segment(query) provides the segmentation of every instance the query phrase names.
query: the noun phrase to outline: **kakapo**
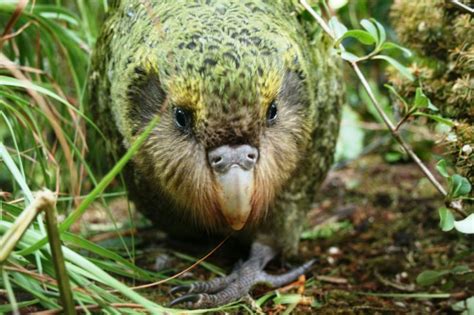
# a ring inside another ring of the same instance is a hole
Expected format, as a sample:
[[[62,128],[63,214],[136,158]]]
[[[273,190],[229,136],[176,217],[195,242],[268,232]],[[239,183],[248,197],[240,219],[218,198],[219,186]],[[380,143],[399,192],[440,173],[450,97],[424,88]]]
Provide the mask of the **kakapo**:
[[[254,284],[264,282],[271,286],[277,287],[292,281],[310,268],[309,262],[283,275],[270,275],[263,271],[266,264],[279,253],[285,256],[295,254],[307,211],[332,162],[337,136],[344,91],[340,60],[333,50],[331,42],[318,26],[301,18],[301,9],[295,1],[192,0],[121,0],[113,3],[98,40],[92,59],[89,94],[89,107],[95,121],[108,138],[108,147],[117,154],[123,153],[155,116],[159,115],[160,121],[127,167],[126,180],[131,199],[138,209],[172,237],[222,237],[230,234],[251,246],[250,258],[228,276],[174,289],[185,293],[171,304],[182,303],[189,307],[207,307],[227,303],[246,295]]]

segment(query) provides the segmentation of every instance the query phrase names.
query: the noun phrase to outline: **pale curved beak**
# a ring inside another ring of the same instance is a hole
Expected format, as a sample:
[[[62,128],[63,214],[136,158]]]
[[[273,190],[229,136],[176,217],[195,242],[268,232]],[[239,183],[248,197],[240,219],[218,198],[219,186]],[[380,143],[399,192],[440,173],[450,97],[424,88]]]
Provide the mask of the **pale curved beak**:
[[[227,222],[233,230],[241,230],[245,225],[251,211],[251,197],[252,197],[254,181],[253,170],[247,170],[243,169],[238,165],[233,164],[225,173],[217,174],[216,175],[218,186],[218,200],[221,210],[221,211]]]
[[[216,179],[217,185],[217,197],[221,212],[229,225],[235,230],[241,230],[245,225],[252,210],[251,201],[254,189],[254,167],[258,158],[258,149],[249,145],[240,145],[234,146],[224,145],[208,151],[208,160]]]

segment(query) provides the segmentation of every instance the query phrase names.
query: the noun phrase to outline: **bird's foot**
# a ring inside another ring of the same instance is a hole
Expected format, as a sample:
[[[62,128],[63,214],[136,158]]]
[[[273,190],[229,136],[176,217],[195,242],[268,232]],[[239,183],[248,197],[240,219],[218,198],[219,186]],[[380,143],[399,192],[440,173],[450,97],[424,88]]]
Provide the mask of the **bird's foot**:
[[[170,306],[181,304],[188,308],[207,308],[214,307],[232,302],[246,296],[252,287],[257,284],[265,284],[273,288],[277,288],[295,280],[301,275],[307,272],[315,261],[312,260],[282,275],[272,275],[267,273],[263,270],[266,264],[276,255],[272,248],[257,242],[252,245],[250,257],[246,262],[238,265],[228,276],[216,278],[205,282],[196,282],[189,285],[179,286],[172,289],[171,293],[185,292],[184,294],[171,302]]]

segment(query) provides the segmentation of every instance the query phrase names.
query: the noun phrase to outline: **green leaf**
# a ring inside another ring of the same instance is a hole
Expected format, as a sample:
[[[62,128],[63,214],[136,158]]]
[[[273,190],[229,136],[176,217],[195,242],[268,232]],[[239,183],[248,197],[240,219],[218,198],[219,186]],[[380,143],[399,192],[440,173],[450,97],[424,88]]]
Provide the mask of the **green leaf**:
[[[474,234],[474,213],[472,213],[466,218],[462,220],[454,222],[454,228],[458,231],[465,234]]]
[[[416,108],[429,108],[431,104],[432,108],[433,106],[429,98],[425,95],[420,87],[419,86],[416,90],[415,100],[415,104],[414,104]],[[435,106],[434,109],[435,107],[437,111],[437,109]]]
[[[0,142],[0,156],[5,164],[7,168],[11,173],[19,185],[27,200],[28,204],[32,202],[34,198],[32,193],[26,182],[25,177],[21,173],[16,164],[7,150],[3,143],[4,142]]]
[[[474,314],[474,296],[472,296],[467,299],[463,301],[460,301],[452,305],[451,307],[453,311],[462,312],[461,315],[470,315]]]
[[[351,62],[357,62],[359,59],[359,57],[351,53],[346,51],[342,51],[341,53],[341,57],[345,60]]]
[[[383,50],[393,49],[397,49],[401,51],[405,57],[410,57],[413,55],[411,51],[410,50],[395,43],[391,42],[386,42],[381,45],[380,49]]]
[[[432,285],[433,284],[440,280],[443,276],[449,273],[449,271],[445,270],[438,271],[434,270],[426,270],[421,273],[417,276],[416,281],[419,285],[426,286]]]
[[[438,209],[440,220],[440,221],[439,225],[442,230],[446,232],[452,230],[454,227],[454,217],[451,211],[444,207],[442,207]]]
[[[371,58],[374,59],[380,59],[384,60],[388,62],[394,67],[403,75],[408,79],[411,81],[414,81],[414,77],[408,68],[399,63],[398,61],[388,56],[384,55],[377,55]]]
[[[385,42],[386,38],[386,33],[384,28],[382,24],[381,24],[376,20],[373,18],[369,19],[375,24],[378,31],[379,39],[379,44],[383,44]]]
[[[361,30],[349,30],[342,36],[338,39],[337,43],[340,43],[343,39],[351,37],[356,39],[363,44],[367,45],[371,45],[375,43],[377,39],[373,37],[369,32]]]
[[[447,164],[446,160],[442,159],[436,164],[436,168],[440,175],[441,175],[446,178],[450,177],[447,171]]]
[[[347,27],[338,20],[337,17],[333,16],[329,21],[329,26],[333,33],[334,38],[337,40],[343,36],[347,31]]]
[[[452,268],[450,272],[453,274],[461,274],[466,273],[471,271],[471,270],[468,265],[460,265],[458,266],[454,266],[456,267]]]
[[[439,115],[428,114],[423,112],[416,112],[412,114],[416,116],[423,116],[433,120],[439,123],[452,127],[454,126],[454,122],[451,120],[447,118],[445,118]]]
[[[372,35],[373,38],[376,39],[376,42],[378,46],[379,41],[379,37],[376,26],[374,25],[372,21],[366,19],[362,19],[360,23],[363,28]]]
[[[471,185],[469,181],[464,177],[458,174],[456,174],[451,176],[451,192],[450,194],[452,198],[456,198],[467,195],[471,190]]]

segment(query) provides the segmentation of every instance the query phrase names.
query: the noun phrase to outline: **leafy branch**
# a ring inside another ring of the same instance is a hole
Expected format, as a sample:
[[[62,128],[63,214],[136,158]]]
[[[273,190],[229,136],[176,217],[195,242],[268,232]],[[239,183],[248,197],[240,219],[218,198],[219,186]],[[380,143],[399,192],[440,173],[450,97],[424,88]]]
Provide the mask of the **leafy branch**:
[[[379,53],[387,49],[398,49],[402,51],[407,55],[411,55],[410,51],[394,43],[386,42],[386,34],[382,25],[374,19],[368,20],[362,20],[361,24],[364,30],[349,30],[333,16],[328,23],[310,6],[306,0],[300,0],[300,2],[307,11],[317,22],[328,36],[334,40],[335,46],[339,48],[341,56],[353,69],[368,95],[373,105],[394,138],[421,170],[427,178],[441,195],[445,198],[447,207],[459,214],[462,218],[466,218],[467,214],[463,209],[461,201],[458,199],[461,195],[452,194],[453,184],[451,180],[450,185],[452,191],[448,192],[416,154],[405,140],[401,136],[399,132],[400,127],[412,115],[424,116],[447,124],[452,123],[448,120],[436,115],[431,115],[417,110],[421,108],[428,108],[433,110],[437,110],[418,87],[415,99],[415,103],[409,110],[407,104],[403,99],[403,102],[407,109],[405,116],[395,125],[383,110],[376,98],[366,78],[359,67],[359,62],[376,59],[385,60],[397,69],[404,76],[413,81],[414,77],[407,68],[391,57]],[[353,54],[345,50],[342,44],[343,39],[353,37],[363,44],[368,45],[374,45],[374,49],[367,55],[360,57]],[[472,189],[468,181],[466,186],[464,180],[463,193],[468,193]]]

